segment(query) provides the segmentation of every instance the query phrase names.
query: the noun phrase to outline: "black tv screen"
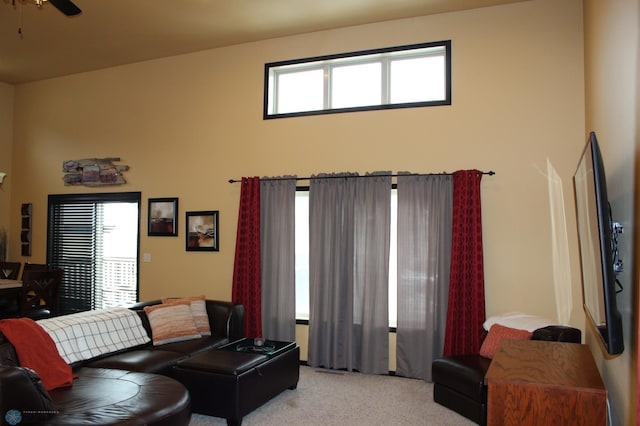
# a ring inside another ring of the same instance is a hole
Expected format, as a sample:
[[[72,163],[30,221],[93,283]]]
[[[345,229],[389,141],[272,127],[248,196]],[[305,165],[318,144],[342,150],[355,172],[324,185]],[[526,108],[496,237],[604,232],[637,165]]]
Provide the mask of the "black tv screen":
[[[612,355],[620,354],[624,349],[621,315],[617,307],[616,294],[616,272],[614,268],[614,251],[613,226],[608,199],[604,166],[601,153],[595,133],[591,131],[574,176],[574,182],[577,222],[581,261],[583,296],[583,303],[587,319],[595,328],[607,352]]]

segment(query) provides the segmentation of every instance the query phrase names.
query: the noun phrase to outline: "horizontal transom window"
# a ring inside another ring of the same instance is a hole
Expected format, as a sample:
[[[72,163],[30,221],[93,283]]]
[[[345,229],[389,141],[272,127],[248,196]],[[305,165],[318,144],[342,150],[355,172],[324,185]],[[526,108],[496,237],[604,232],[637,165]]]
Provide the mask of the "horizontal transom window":
[[[451,41],[436,42],[379,49],[271,63],[265,64],[265,86],[264,119],[295,116],[395,108],[418,107],[451,104]]]

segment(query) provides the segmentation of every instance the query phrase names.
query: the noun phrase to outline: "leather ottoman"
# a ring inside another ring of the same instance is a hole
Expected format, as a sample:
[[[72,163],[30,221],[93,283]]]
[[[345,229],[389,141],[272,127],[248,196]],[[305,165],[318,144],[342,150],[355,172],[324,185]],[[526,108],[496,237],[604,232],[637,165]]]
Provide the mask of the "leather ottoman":
[[[245,339],[228,345],[196,355],[180,362],[174,367],[171,375],[183,384],[190,392],[193,412],[225,418],[229,426],[240,426],[244,416],[265,403],[286,389],[296,389],[299,378],[299,347],[293,342],[268,342],[275,345],[272,351],[252,351],[247,343],[254,339]]]

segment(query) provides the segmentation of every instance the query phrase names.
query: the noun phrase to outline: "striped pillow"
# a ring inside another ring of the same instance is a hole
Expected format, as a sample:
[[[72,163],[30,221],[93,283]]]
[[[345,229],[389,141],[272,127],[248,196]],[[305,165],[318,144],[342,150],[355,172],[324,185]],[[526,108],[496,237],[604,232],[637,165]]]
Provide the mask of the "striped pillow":
[[[189,301],[191,307],[192,315],[198,331],[202,336],[211,336],[211,331],[209,319],[206,307],[205,295],[201,295],[199,296],[193,296],[185,298],[162,298],[162,303],[164,304],[176,301]]]
[[[170,303],[143,307],[146,313],[151,327],[153,344],[155,346],[175,342],[193,339],[202,337],[197,330],[191,310],[191,303],[187,300]]]

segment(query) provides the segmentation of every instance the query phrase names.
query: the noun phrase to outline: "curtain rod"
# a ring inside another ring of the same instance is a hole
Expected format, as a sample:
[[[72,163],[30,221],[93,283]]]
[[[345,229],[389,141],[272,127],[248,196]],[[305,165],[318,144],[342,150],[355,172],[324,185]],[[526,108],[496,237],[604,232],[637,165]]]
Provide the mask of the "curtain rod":
[[[454,173],[445,172],[440,173],[411,173],[399,175],[400,174],[391,174],[369,175],[345,176],[335,176],[333,175],[320,177],[323,179],[339,178],[352,177],[358,178],[373,177],[387,177],[410,176],[419,176],[442,175],[451,175]],[[289,177],[291,178],[283,177],[277,178],[262,178],[259,180],[266,181],[273,181],[286,180],[293,179],[297,181],[304,180],[311,180],[313,177]],[[490,171],[486,172],[480,172],[481,174],[490,176],[495,175],[495,171]],[[240,180],[229,179],[227,183],[239,183],[242,181]]]

